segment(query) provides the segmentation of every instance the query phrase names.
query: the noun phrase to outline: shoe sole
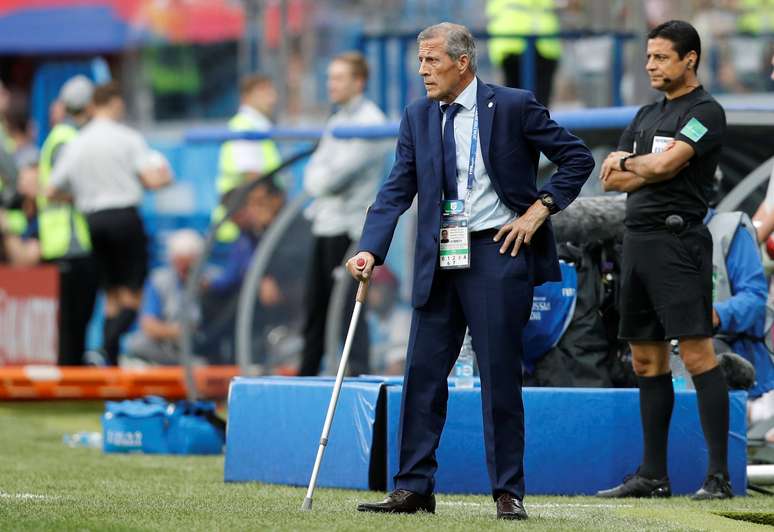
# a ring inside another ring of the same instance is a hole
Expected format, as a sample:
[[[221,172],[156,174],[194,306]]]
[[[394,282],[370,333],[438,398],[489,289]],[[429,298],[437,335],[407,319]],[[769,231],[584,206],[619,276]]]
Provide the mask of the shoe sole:
[[[435,514],[435,510],[423,509],[418,509],[410,511],[378,508],[358,506],[356,511],[362,512],[381,513],[404,514],[427,513],[431,514]]]
[[[655,492],[645,495],[626,495],[604,494],[598,493],[594,496],[598,498],[617,499],[657,499],[662,499],[671,498],[671,493]]]
[[[497,516],[497,519],[506,520],[527,520],[528,516],[526,515],[512,514],[502,514]]]
[[[705,501],[724,500],[728,500],[733,499],[733,495],[721,495],[717,496],[713,495],[705,495],[701,496],[693,496],[689,498],[693,501]]]

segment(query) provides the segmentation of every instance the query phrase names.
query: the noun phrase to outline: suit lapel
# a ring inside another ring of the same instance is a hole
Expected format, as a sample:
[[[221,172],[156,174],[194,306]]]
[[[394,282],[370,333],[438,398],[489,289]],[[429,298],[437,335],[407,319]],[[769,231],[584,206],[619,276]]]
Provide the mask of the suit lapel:
[[[434,101],[429,101],[428,116],[429,146],[431,147],[432,163],[438,187],[442,189],[443,175],[443,153],[442,144],[441,121],[442,117],[438,103]]]
[[[477,103],[479,127],[479,133],[482,156],[487,173],[491,177],[493,176],[492,169],[490,162],[490,145],[493,120],[496,108],[496,103],[494,100],[494,93],[487,85],[477,78]]]

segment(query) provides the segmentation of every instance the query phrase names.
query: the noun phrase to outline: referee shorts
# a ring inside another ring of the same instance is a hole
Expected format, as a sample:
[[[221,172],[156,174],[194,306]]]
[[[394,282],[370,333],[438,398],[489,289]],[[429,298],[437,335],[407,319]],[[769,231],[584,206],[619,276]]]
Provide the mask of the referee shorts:
[[[621,279],[620,318],[619,336],[622,340],[635,341],[662,341],[686,337],[711,337],[713,333],[712,320],[713,269],[712,262],[712,237],[704,224],[698,224],[687,228],[677,235],[665,229],[645,232],[626,231],[624,235]]]
[[[94,256],[99,269],[101,286],[107,289],[123,287],[133,290],[142,289],[148,270],[149,255],[147,250],[148,242],[140,215],[135,207],[108,209],[92,213],[87,216]]]

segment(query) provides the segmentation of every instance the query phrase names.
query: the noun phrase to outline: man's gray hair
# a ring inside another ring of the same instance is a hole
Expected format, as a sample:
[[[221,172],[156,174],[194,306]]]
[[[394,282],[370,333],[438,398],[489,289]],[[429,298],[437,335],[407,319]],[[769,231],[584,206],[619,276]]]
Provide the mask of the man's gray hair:
[[[421,31],[417,38],[417,43],[438,37],[444,37],[446,52],[452,59],[456,61],[463,55],[468,55],[470,71],[475,74],[477,69],[476,52],[476,48],[475,41],[469,29],[462,25],[447,22],[443,22],[438,24],[430,26]]]

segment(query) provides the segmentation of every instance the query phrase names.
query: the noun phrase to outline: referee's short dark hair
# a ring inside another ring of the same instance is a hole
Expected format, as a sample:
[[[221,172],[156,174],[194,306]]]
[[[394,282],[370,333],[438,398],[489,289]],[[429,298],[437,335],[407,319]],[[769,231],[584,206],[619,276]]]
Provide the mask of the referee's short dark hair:
[[[119,84],[113,81],[96,86],[92,98],[94,105],[101,107],[106,105],[115,98],[121,98],[122,96],[121,90]]]
[[[691,51],[695,51],[697,55],[696,62],[694,66],[696,72],[698,70],[701,54],[701,43],[699,34],[696,30],[690,23],[679,20],[670,20],[659,25],[652,29],[648,35],[648,39],[661,38],[671,41],[676,52],[679,58],[683,59],[685,55]]]
[[[245,96],[257,87],[266,84],[273,84],[272,78],[266,75],[257,73],[246,76],[240,81],[240,95]]]

